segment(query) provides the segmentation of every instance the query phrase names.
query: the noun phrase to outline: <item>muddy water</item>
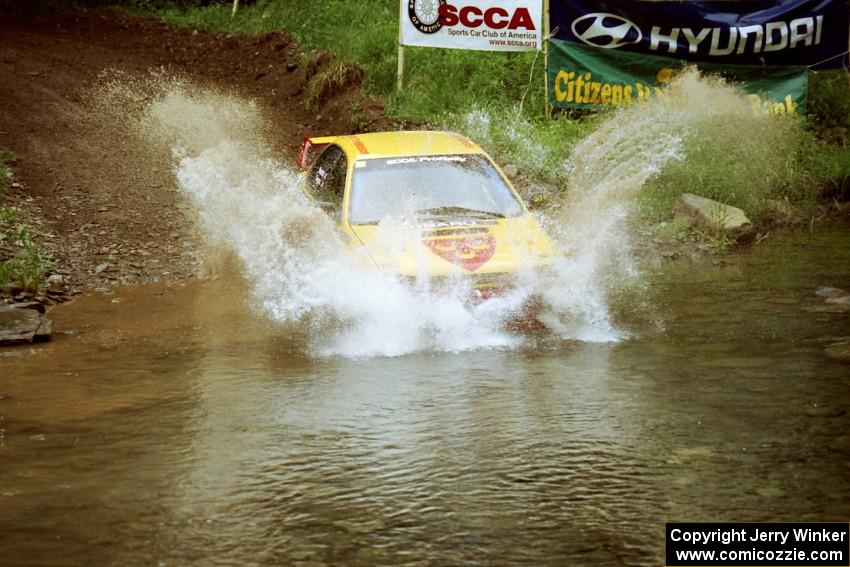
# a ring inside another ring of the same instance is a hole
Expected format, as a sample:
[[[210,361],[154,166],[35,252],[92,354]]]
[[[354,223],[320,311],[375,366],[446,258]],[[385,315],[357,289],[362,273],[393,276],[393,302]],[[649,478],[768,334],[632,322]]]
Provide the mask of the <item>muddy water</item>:
[[[530,342],[521,348],[363,359],[310,356],[310,332],[271,326],[249,315],[241,291],[215,282],[118,289],[111,294],[94,292],[53,312],[61,333],[53,343],[38,348],[0,351],[0,559],[1,565],[177,565],[662,564],[664,521],[739,521],[846,520],[850,514],[850,367],[823,356],[823,347],[850,334],[850,316],[812,294],[819,285],[850,287],[850,232],[844,230],[763,242],[751,254],[727,258],[725,267],[674,261],[653,273],[648,291],[655,317],[638,321],[619,315],[633,338],[618,343]]]

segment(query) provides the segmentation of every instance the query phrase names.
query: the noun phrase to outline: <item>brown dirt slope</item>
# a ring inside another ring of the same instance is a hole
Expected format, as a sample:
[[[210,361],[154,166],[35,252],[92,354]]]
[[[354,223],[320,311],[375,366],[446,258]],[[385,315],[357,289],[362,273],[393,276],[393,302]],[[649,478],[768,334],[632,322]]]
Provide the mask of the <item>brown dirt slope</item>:
[[[0,149],[11,150],[17,158],[14,167],[22,191],[49,230],[57,234],[52,242],[60,266],[77,286],[110,284],[191,276],[194,270],[189,232],[186,228],[168,163],[152,163],[136,150],[121,129],[85,101],[103,71],[114,69],[141,78],[157,67],[187,76],[197,82],[255,99],[272,122],[273,149],[290,158],[305,135],[354,132],[359,126],[351,123],[349,108],[357,92],[345,92],[326,101],[318,111],[309,111],[304,103],[308,80],[316,65],[297,66],[302,54],[284,33],[252,37],[173,28],[157,20],[130,16],[114,10],[97,10],[26,20],[0,18]],[[370,116],[380,116],[380,109],[374,105]],[[315,57],[321,65],[328,58]],[[109,266],[95,274],[95,267]]]

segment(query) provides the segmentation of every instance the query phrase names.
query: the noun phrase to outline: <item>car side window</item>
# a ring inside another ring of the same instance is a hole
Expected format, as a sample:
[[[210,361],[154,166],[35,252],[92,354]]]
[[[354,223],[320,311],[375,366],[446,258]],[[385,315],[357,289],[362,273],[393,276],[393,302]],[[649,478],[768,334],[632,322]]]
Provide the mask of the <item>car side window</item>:
[[[342,149],[335,145],[331,145],[318,157],[311,171],[308,181],[311,194],[318,203],[336,218],[340,218],[348,164],[346,157]]]

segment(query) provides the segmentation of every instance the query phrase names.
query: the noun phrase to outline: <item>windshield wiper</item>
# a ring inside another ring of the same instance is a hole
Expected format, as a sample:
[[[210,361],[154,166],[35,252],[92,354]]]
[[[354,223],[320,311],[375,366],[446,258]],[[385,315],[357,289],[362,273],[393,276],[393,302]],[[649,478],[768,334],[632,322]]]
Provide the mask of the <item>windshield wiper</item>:
[[[456,206],[446,206],[442,207],[439,207],[420,209],[415,212],[418,214],[432,216],[457,215],[455,214],[470,216],[482,216],[492,218],[505,218],[504,214],[492,211],[480,210]]]

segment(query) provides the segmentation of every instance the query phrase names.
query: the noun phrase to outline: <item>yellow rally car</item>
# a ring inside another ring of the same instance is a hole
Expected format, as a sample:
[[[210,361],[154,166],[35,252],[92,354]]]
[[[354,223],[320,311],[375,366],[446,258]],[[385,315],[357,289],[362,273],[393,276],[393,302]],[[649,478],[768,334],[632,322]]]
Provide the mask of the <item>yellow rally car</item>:
[[[460,278],[470,282],[471,299],[481,301],[503,293],[514,285],[520,274],[536,270],[552,262],[555,252],[550,239],[533,217],[507,178],[480,147],[461,135],[447,132],[408,131],[307,138],[298,156],[299,167],[306,172],[304,191],[309,199],[331,216],[351,249],[365,249],[369,258],[379,269],[391,271],[406,280],[427,277],[430,282],[455,281]],[[387,239],[388,220],[401,218],[414,221],[391,226],[397,231]]]

